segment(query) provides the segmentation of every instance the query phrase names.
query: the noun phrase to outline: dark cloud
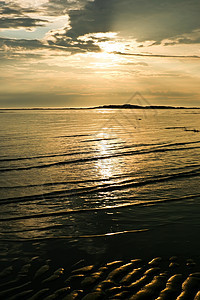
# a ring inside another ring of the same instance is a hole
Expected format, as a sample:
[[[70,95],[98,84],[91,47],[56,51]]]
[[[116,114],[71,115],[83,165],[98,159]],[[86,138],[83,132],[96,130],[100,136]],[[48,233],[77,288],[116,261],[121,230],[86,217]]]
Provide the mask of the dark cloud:
[[[72,1],[66,0],[49,0],[48,3],[44,4],[43,7],[50,15],[62,15],[66,14],[69,10],[74,9],[79,9],[83,8],[88,1],[89,0],[76,0]]]
[[[114,1],[112,0],[96,0],[93,2],[88,2],[84,9],[80,10],[73,10],[69,12],[70,20],[71,30],[68,31],[68,36],[72,37],[76,37],[87,34],[97,32],[106,32],[111,31],[112,27],[112,23],[113,15],[112,10]]]
[[[193,38],[182,37],[174,40],[175,41],[165,42],[164,45],[166,46],[170,45],[183,44],[196,44],[200,43],[200,35],[199,37]]]
[[[12,3],[6,3],[5,1],[1,1],[0,4],[2,5],[1,12],[3,16],[0,20],[0,28],[4,29],[13,28],[24,28],[28,29],[34,28],[40,26],[44,26],[49,22],[40,18],[32,18],[26,15],[28,13],[35,13],[35,16],[38,12],[57,16],[65,14],[69,9],[74,8],[79,9],[76,11],[80,11],[88,1],[86,0],[73,1],[59,0],[50,1],[47,4],[41,7],[40,10],[36,10],[29,8],[23,8],[16,4]],[[52,35],[53,39],[48,40],[46,44],[38,40],[14,39],[1,39],[0,44],[8,47],[14,49],[18,47],[25,49],[39,49],[43,48],[54,49],[59,49],[63,51],[66,51],[72,54],[76,53],[93,52],[97,52],[101,49],[94,43],[95,39],[91,38],[86,41],[81,40],[76,38],[67,38],[67,34],[61,35],[53,31]]]
[[[52,33],[53,41],[49,41],[49,44],[60,45],[58,46],[78,48],[82,51],[84,49],[87,51],[100,51],[95,42],[103,41],[92,36],[92,33],[117,31],[121,37],[135,38],[139,42],[144,42],[148,40],[156,41],[151,45],[160,44],[163,39],[171,39],[187,32],[191,32],[195,30],[199,27],[199,18],[200,2],[196,0],[187,1],[183,0],[172,0],[164,1],[156,0],[152,1],[146,0],[122,0],[96,0],[92,1],[76,1],[77,4],[84,5],[79,9],[69,10],[70,28],[66,27],[64,32]],[[64,8],[68,8],[75,3],[62,0],[57,0],[49,2],[48,6]],[[86,42],[80,42],[79,36],[90,35],[90,40]],[[187,43],[194,42],[188,38]],[[105,41],[110,39],[106,37]]]
[[[122,0],[95,0],[94,2],[88,1],[86,5],[82,9],[69,11],[71,29],[66,31],[66,35],[73,38],[94,32],[100,32],[117,31],[122,35],[134,38],[139,42],[143,42],[148,40],[152,40],[158,43],[165,39],[171,39],[176,36],[195,30],[199,28],[199,18],[200,4],[199,0],[172,0],[164,1],[156,0],[152,1],[146,0]]]
[[[36,50],[38,50],[47,48],[48,50],[48,47],[38,40],[15,39],[0,38],[0,64],[5,65],[3,64],[9,65],[13,60],[17,61],[21,61],[31,59],[40,59],[44,58],[44,55],[38,53],[34,53],[31,51]]]
[[[200,4],[199,0],[170,0],[166,1],[156,0],[151,1],[147,0],[96,0],[92,1],[86,0],[73,1],[67,0],[50,0],[47,4],[41,6],[40,10],[35,10],[31,8],[24,8],[11,2],[0,1],[1,6],[1,10],[4,15],[0,21],[0,28],[4,29],[13,28],[22,28],[29,29],[40,26],[44,26],[49,22],[40,17],[42,12],[47,15],[63,15],[68,13],[70,24],[67,24],[65,30],[50,32],[46,44],[36,40],[25,40],[4,39],[3,43],[9,47],[23,47],[27,49],[39,48],[58,49],[72,53],[96,52],[101,51],[97,43],[110,40],[108,37],[97,38],[92,33],[104,32],[105,33],[111,31],[118,32],[119,37],[136,39],[137,41],[142,43],[148,40],[154,41],[152,45],[159,44],[164,40],[170,40],[164,45],[171,45],[179,43],[200,43],[200,37],[192,38],[183,35],[199,29],[199,18]],[[36,18],[26,15],[30,12],[38,13]],[[79,36],[88,35],[87,39],[83,40]],[[130,54],[137,56],[148,56],[150,55]],[[123,55],[127,55],[127,53],[117,53]],[[166,57],[161,55],[156,55],[159,57]]]
[[[65,49],[69,51],[76,52],[97,52],[101,51],[100,47],[98,45],[94,44],[94,42],[93,40],[83,41],[76,39],[72,40],[61,38],[59,39],[57,39],[56,42],[50,41],[48,41],[49,45],[57,47],[58,46],[63,47],[63,51]]]
[[[41,11],[42,10],[30,8],[26,8],[22,7],[16,3],[10,2],[0,1],[0,14],[5,15],[12,15],[14,17],[20,16],[24,15],[28,13],[37,13]]]
[[[148,0],[96,0],[92,1],[88,0],[49,0],[47,3],[40,7],[40,11],[48,15],[60,16],[65,14],[69,14],[71,29],[66,28],[66,33],[59,36],[58,41],[60,43],[61,38],[65,39],[66,36],[76,40],[79,36],[96,32],[101,32],[116,31],[123,36],[128,36],[133,38],[140,42],[144,42],[148,40],[152,40],[157,44],[166,39],[172,40],[176,37],[197,30],[200,26],[199,22],[200,0],[167,0],[169,1],[157,0],[150,1]],[[1,19],[0,24],[1,28],[16,28],[23,27],[28,28],[45,25],[46,21],[41,18],[29,18],[25,13],[32,12],[39,12],[39,10],[27,9],[11,2],[0,1],[1,7],[1,13],[6,15]],[[178,43],[199,43],[199,39],[192,39],[180,38]]]
[[[48,21],[38,17],[34,18],[29,17],[27,14],[30,13],[37,15],[40,11],[38,9],[26,8],[20,6],[15,3],[7,3],[4,1],[0,1],[0,12],[2,16],[0,20],[0,27],[1,29],[16,28],[14,29],[21,28],[31,28],[39,26],[45,26],[48,22]]]
[[[0,20],[0,28],[20,28],[24,27],[26,28],[30,28],[38,26],[45,26],[46,23],[48,23],[48,21],[40,19],[35,19],[27,17],[12,18],[2,17]]]
[[[69,11],[70,25],[71,29],[66,28],[64,33],[53,33],[51,37],[54,37],[54,42],[49,41],[49,43],[66,47],[73,46],[74,48],[77,47],[82,50],[84,49],[88,51],[100,51],[100,47],[94,43],[100,41],[107,41],[111,39],[107,38],[97,38],[91,35],[87,41],[80,41],[79,37],[87,34],[99,32],[106,32],[110,31],[110,27],[108,25],[110,21],[111,13],[110,6],[105,4],[108,2],[96,0],[94,2],[88,1],[79,1],[79,4],[86,5],[81,9],[71,10]],[[65,1],[56,1],[56,3],[62,3]]]
[[[174,37],[199,28],[199,20],[200,2],[197,0],[185,1],[187,0],[174,0],[162,1],[158,0],[150,1],[147,0],[137,1],[126,0],[122,2],[118,1],[115,11],[115,18],[114,23],[115,30],[118,30],[135,38],[140,42],[151,40],[157,41],[158,43],[165,39],[169,39]]]
[[[133,56],[146,57],[150,57],[167,58],[185,58],[200,59],[200,56],[195,55],[191,56],[177,55],[169,55],[153,54],[145,54],[135,53],[119,52],[116,51],[112,53],[125,56]]]
[[[20,39],[16,39],[0,38],[0,47],[1,55],[9,56],[12,57],[16,55],[16,51],[18,51],[18,53],[22,50],[32,50],[41,49],[58,50],[66,52],[69,54],[83,53],[88,52],[96,52],[101,51],[99,47],[98,46],[94,44],[92,40],[86,41],[63,40],[57,41],[57,43],[50,41],[46,44],[36,39],[32,40]]]
[[[24,49],[30,49],[30,50],[34,49],[43,48],[47,46],[42,43],[42,42],[38,40],[34,40],[18,39],[14,39],[0,38],[0,47],[7,46],[9,48],[18,48],[20,47]]]
[[[18,10],[13,8],[12,8],[4,6],[4,8],[3,6],[0,10],[0,12],[3,16],[3,14],[10,15],[20,15],[23,13]],[[0,5],[5,5],[5,3],[0,2]]]
[[[0,38],[0,52],[1,64],[9,64],[11,60],[17,60],[22,61],[25,59],[39,59],[44,58],[44,55],[38,53],[34,53],[34,50],[51,49],[56,49],[53,47],[46,45],[40,41],[35,39],[36,40],[16,39]],[[56,48],[57,49],[59,49],[59,47]]]

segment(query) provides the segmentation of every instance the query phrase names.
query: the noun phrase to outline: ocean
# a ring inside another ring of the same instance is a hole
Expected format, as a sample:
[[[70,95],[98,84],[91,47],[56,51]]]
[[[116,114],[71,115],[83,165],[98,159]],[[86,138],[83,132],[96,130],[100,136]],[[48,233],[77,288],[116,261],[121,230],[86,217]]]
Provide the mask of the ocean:
[[[11,262],[26,257],[31,258],[36,253],[45,259],[50,258],[55,264],[64,260],[68,267],[80,260],[96,262],[105,259],[123,259],[133,257],[142,258],[146,257],[178,255],[186,258],[199,257],[200,201],[200,109],[77,109],[63,110],[44,109],[40,110],[1,110],[0,147],[0,262],[6,266]]]

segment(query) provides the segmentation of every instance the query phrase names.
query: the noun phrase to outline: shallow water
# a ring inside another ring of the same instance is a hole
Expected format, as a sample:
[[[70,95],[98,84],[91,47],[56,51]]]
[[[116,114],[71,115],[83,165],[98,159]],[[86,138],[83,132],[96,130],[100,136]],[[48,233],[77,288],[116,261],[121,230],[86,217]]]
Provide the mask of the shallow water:
[[[1,112],[0,147],[0,236],[3,243],[22,242],[33,243],[38,241],[47,245],[55,241],[56,245],[54,250],[62,252],[63,244],[69,251],[81,251],[73,257],[74,261],[83,255],[129,257],[133,247],[136,255],[146,255],[146,245],[148,245],[148,255],[174,253],[197,255],[198,243],[197,238],[200,225],[200,212],[199,208],[200,192],[199,180],[200,172],[200,123],[199,118],[200,110],[141,110],[98,109],[100,110],[10,110]],[[118,251],[114,251],[121,242]]]

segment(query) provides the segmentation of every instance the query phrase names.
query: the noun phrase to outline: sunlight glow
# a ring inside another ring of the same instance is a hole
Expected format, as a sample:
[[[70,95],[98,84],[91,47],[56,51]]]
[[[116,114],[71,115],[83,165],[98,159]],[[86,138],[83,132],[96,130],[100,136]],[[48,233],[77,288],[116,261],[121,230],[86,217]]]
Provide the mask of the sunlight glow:
[[[109,43],[107,40],[106,42],[102,42],[98,43],[99,47],[104,51],[109,53],[112,52],[110,53],[115,52],[123,52],[125,49],[124,50],[125,46],[125,45],[121,43],[112,41],[113,42],[109,41]]]
[[[94,59],[90,62],[90,66],[93,68],[98,69],[104,69],[113,68],[113,67],[118,65],[125,60],[124,59],[124,58],[117,55],[113,53],[105,52],[101,52],[97,53],[92,53],[87,55],[91,58],[89,59],[93,58]]]

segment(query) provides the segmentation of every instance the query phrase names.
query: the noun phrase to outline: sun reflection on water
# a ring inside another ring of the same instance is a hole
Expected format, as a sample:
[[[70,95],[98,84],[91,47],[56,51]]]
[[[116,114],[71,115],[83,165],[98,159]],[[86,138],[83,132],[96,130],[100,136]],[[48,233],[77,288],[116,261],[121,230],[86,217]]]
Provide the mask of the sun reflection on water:
[[[119,173],[119,168],[120,168],[118,160],[116,157],[113,157],[109,158],[109,157],[106,159],[101,159],[97,160],[96,164],[96,168],[98,172],[98,173],[102,179],[110,178],[114,176],[116,174],[116,170],[118,170]],[[105,156],[105,157],[109,156],[113,154],[113,150],[111,153],[111,140],[109,140],[109,138],[113,138],[108,134],[102,133],[100,136],[101,140],[98,141],[97,148],[99,152],[100,156]],[[112,145],[112,150],[113,148],[113,143]]]

